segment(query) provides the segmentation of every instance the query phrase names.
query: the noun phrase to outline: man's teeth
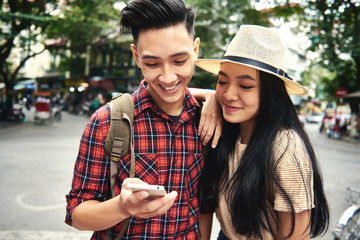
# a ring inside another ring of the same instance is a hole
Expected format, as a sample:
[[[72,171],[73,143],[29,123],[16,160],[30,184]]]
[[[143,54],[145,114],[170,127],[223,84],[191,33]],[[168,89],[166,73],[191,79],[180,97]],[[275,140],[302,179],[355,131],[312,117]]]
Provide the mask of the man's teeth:
[[[175,85],[171,87],[166,87],[162,86],[166,91],[170,91],[175,89],[176,88],[178,84]]]

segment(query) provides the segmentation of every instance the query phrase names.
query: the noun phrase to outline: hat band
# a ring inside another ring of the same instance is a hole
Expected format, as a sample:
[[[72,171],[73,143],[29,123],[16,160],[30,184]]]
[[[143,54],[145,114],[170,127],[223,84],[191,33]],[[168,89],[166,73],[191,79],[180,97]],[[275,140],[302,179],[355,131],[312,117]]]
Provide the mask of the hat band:
[[[274,67],[265,63],[255,60],[247,58],[234,56],[224,56],[223,59],[241,63],[249,65],[252,65],[266,70],[271,72],[275,74],[286,78],[290,80],[292,80],[292,78],[288,76],[288,74],[281,69],[277,68]]]

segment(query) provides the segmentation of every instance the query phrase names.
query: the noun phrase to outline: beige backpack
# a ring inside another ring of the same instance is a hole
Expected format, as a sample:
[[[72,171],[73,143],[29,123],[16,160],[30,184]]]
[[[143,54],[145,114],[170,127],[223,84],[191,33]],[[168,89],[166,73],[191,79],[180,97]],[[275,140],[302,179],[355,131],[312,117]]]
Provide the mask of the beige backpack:
[[[130,146],[131,155],[130,178],[133,178],[135,174],[135,161],[134,150],[132,142],[132,127],[134,115],[134,104],[131,95],[127,93],[120,93],[119,95],[115,96],[109,104],[111,111],[111,117],[109,131],[106,139],[104,148],[106,153],[110,155],[111,160],[110,173],[110,183],[112,198],[115,197],[115,186],[116,178],[118,174],[118,168],[120,159],[125,156],[128,152]],[[129,217],[123,221],[123,226],[120,233],[116,239],[121,239],[127,228],[129,221]],[[106,235],[106,239],[109,239],[110,235],[111,229],[108,229]]]

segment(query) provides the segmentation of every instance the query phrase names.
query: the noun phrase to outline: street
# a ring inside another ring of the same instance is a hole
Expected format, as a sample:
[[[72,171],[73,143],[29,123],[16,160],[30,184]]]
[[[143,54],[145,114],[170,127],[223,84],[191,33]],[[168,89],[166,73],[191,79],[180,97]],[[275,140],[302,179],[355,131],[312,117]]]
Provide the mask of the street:
[[[39,240],[48,239],[90,239],[91,232],[80,232],[64,224],[65,212],[65,196],[70,189],[74,164],[81,135],[89,118],[82,116],[76,116],[63,112],[63,119],[59,122],[46,123],[42,125],[35,125],[30,118],[27,123],[0,128],[0,168],[1,196],[0,203],[2,207],[2,213],[0,219],[0,240],[19,239]],[[318,133],[319,124],[305,124],[306,128],[315,149],[323,175],[326,194],[328,199],[331,213],[330,229],[324,237],[317,239],[333,239],[331,232],[342,212],[348,206],[345,197],[345,189],[349,186],[360,188],[360,145],[339,140],[329,139],[323,134]],[[215,219],[213,239],[216,239],[219,227]]]
[[[60,239],[90,239],[91,234],[77,231],[64,223],[65,215],[65,196],[70,189],[73,169],[78,147],[82,132],[89,118],[63,113],[63,118],[60,122],[46,123],[42,125],[35,125],[31,120],[27,123],[14,126],[8,128],[0,129],[0,160],[1,201],[2,211],[0,223],[0,239]]]
[[[319,124],[307,124],[306,129],[312,142],[314,149],[319,161],[320,168],[322,171],[325,191],[330,210],[330,228],[326,235],[322,239],[333,239],[331,232],[342,213],[349,205],[346,200],[346,188],[349,187],[360,189],[360,145],[343,141],[332,139],[328,139],[325,134],[319,134]]]

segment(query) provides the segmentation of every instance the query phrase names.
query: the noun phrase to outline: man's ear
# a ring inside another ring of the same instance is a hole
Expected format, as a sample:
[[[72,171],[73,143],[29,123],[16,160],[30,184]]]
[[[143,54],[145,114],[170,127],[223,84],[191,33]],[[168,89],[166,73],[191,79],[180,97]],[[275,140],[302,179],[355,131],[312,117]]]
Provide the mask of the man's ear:
[[[141,68],[139,64],[139,58],[137,50],[135,45],[133,44],[131,44],[131,50],[133,55],[138,67]]]
[[[199,51],[200,42],[200,38],[198,36],[194,41],[194,47],[195,59],[199,58],[198,57]]]

